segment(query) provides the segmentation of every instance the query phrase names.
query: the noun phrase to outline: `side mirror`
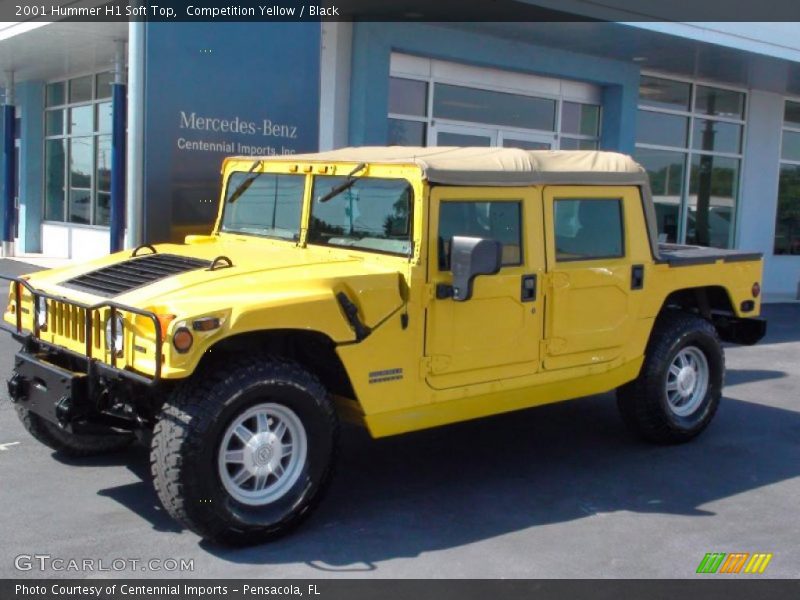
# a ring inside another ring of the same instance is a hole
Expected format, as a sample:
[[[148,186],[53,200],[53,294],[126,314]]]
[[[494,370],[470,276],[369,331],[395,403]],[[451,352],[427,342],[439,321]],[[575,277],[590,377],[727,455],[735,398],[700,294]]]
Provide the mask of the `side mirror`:
[[[453,278],[453,301],[465,301],[471,299],[474,279],[479,275],[489,275],[497,273],[502,265],[502,244],[498,241],[493,239],[459,236],[453,236],[451,244],[451,254],[450,261]]]

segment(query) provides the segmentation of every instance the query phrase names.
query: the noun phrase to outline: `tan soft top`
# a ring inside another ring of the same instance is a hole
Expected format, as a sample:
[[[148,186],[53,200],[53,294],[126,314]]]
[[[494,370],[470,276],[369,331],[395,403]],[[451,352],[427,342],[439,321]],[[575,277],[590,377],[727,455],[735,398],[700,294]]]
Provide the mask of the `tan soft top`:
[[[512,148],[488,147],[415,147],[391,146],[387,147],[352,147],[317,153],[263,157],[263,161],[286,160],[290,161],[413,164],[421,169],[423,178],[433,183],[456,185],[519,185],[544,183],[609,184],[647,185],[647,175],[643,168],[627,155],[600,151],[529,151]],[[251,161],[260,157],[237,157]]]

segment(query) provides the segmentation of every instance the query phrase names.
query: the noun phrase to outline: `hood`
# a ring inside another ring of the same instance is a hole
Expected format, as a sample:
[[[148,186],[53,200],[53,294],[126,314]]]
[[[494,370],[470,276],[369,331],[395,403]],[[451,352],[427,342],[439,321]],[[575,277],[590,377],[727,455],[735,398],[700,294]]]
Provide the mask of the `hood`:
[[[299,248],[290,243],[246,236],[193,237],[188,244],[165,244],[142,249],[133,257],[130,250],[85,263],[33,274],[28,279],[35,288],[87,304],[94,304],[112,300],[118,303],[152,310],[156,307],[170,307],[178,313],[182,304],[191,304],[193,313],[206,305],[209,309],[267,303],[278,298],[329,295],[344,286],[355,301],[366,301],[376,319],[397,307],[400,301],[399,268],[398,258],[375,256],[387,260],[368,260],[361,254],[342,249],[315,247]]]

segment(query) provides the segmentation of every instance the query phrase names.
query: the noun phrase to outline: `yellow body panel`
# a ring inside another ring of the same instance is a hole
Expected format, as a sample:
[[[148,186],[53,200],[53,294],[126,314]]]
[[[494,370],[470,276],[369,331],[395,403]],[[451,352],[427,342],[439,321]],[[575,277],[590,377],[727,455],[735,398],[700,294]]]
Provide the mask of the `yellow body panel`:
[[[355,163],[294,162],[284,159],[262,160],[253,171],[304,174],[307,182],[298,241],[284,241],[220,232],[224,194],[214,232],[208,236],[189,236],[184,244],[157,244],[158,252],[211,260],[222,255],[231,258],[234,268],[189,271],[124,293],[114,301],[176,318],[169,321],[163,346],[156,350],[151,322],[125,314],[125,348],[117,366],[152,376],[157,352],[163,353],[163,379],[190,378],[203,355],[223,339],[243,334],[281,330],[314,331],[333,341],[355,394],[356,405],[341,399],[351,415],[360,416],[374,436],[384,436],[554,402],[613,389],[637,377],[654,321],[668,295],[676,290],[714,285],[725,289],[737,316],[757,316],[760,304],[746,314],[740,312],[741,301],[752,300],[751,286],[762,278],[760,259],[676,267],[654,262],[638,186],[559,185],[508,187],[428,186],[418,165],[370,164],[357,176],[406,179],[413,189],[413,250],[408,258],[349,248],[317,246],[308,242],[312,177],[349,174]],[[520,259],[494,275],[476,278],[473,298],[465,302],[436,298],[436,285],[453,283],[450,272],[439,268],[438,232],[440,207],[447,202],[480,202],[489,200],[519,205],[524,225],[519,248],[505,248]],[[600,260],[557,261],[554,243],[553,202],[560,198],[620,198],[623,208],[624,256]],[[34,274],[27,279],[35,289],[90,305],[103,299],[60,285],[64,280],[130,258],[130,250],[85,263]],[[80,315],[64,316],[55,305],[42,340],[84,353]],[[221,327],[210,332],[194,332],[195,343],[187,354],[179,354],[171,344],[174,330],[204,316],[220,317]],[[359,341],[335,296],[342,291],[357,305],[359,319],[373,331]],[[104,312],[97,311],[93,357],[110,363],[103,336]],[[223,163],[223,183],[235,171],[249,171],[254,162],[239,157]],[[521,278],[536,277],[535,299],[520,300]],[[26,292],[22,297],[23,329],[32,330],[32,300]],[[645,284],[642,290],[631,290],[631,266],[642,266]],[[5,322],[16,323],[11,292]]]

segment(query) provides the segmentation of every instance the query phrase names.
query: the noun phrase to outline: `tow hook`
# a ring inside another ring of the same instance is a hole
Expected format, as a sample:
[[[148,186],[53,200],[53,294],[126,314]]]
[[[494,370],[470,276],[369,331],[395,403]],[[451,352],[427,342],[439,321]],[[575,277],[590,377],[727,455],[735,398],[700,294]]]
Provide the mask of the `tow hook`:
[[[7,382],[7,387],[9,396],[12,402],[16,403],[27,398],[27,385],[28,383],[26,379],[18,374],[14,374]]]
[[[72,402],[70,398],[66,396],[63,396],[56,402],[55,413],[60,425],[64,427],[69,423],[72,411]]]

